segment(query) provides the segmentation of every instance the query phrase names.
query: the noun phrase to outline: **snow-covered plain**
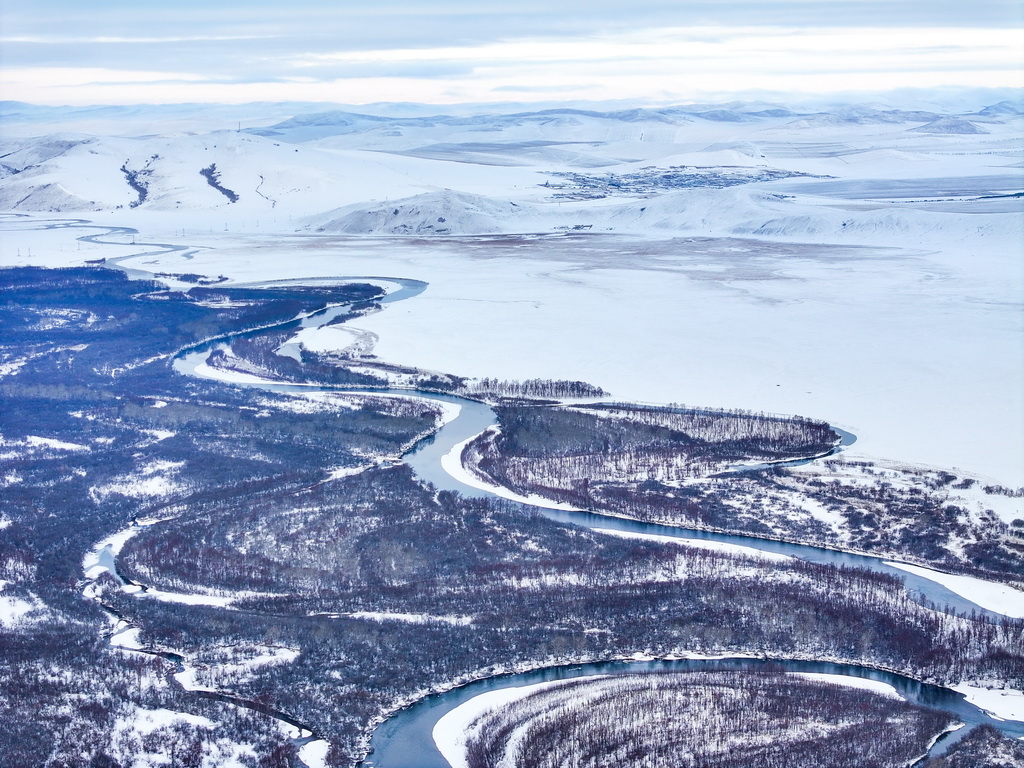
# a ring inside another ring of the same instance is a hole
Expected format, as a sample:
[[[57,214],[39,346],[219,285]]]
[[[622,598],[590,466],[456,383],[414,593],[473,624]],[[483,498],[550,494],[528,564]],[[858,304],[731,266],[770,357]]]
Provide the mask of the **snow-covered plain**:
[[[68,264],[145,252],[125,265],[151,272],[196,272],[244,281],[354,274],[409,277],[429,282],[426,293],[351,324],[377,341],[373,353],[383,360],[469,376],[583,379],[628,400],[746,408],[819,417],[852,429],[864,454],[973,472],[988,483],[1024,485],[1024,331],[1020,306],[1023,282],[1021,198],[994,197],[1022,190],[1023,121],[1018,104],[956,117],[985,132],[960,133],[928,116],[865,108],[766,117],[733,105],[734,121],[710,120],[684,113],[522,115],[383,123],[350,116],[299,117],[261,134],[231,132],[137,139],[72,135],[8,138],[5,164],[23,169],[0,180],[0,203],[31,218],[6,222],[0,264]],[[576,199],[561,173],[634,175],[688,164],[820,175],[718,188],[612,188],[600,199]],[[129,234],[103,238],[123,245],[75,242],[82,229],[37,231],[37,222],[65,215],[138,228],[137,240],[181,246],[175,253],[133,246]],[[232,204],[197,172],[212,163],[239,200]],[[145,171],[149,193],[141,205],[119,166]],[[319,349],[352,345],[350,333],[329,332],[308,340]]]

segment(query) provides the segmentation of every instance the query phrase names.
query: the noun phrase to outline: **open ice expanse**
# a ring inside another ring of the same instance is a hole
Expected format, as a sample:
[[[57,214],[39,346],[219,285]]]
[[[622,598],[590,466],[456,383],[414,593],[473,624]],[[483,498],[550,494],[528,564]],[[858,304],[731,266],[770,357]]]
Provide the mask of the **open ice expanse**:
[[[624,400],[764,410],[823,418],[858,434],[856,453],[960,469],[1006,485],[1024,485],[1024,415],[1018,268],[1012,242],[988,253],[903,252],[895,248],[803,247],[743,240],[637,239],[610,235],[562,237],[539,241],[504,239],[493,248],[480,241],[414,242],[355,238],[219,236],[192,239],[208,246],[184,263],[180,256],[142,257],[125,265],[155,272],[189,270],[243,281],[337,274],[397,275],[431,283],[424,294],[354,323],[379,337],[374,353],[383,360],[469,376],[515,379],[560,378],[588,380]],[[65,254],[73,254],[73,231],[63,232]],[[110,246],[89,251],[120,255],[131,249]]]
[[[236,282],[359,274],[412,278],[430,283],[425,293],[353,323],[381,360],[474,377],[582,379],[624,400],[750,409],[823,418],[858,435],[852,454],[959,469],[1004,486],[1024,486],[1024,274],[1020,152],[1024,145],[1021,106],[1007,102],[969,115],[937,115],[861,106],[814,114],[732,105],[725,112],[654,110],[625,114],[565,112],[385,121],[338,113],[300,116],[261,129],[141,138],[71,134],[39,136],[39,125],[8,125],[6,162],[15,172],[0,180],[0,203],[30,218],[6,221],[0,263],[62,265],[139,253],[124,265],[145,271],[224,275]],[[37,231],[34,220],[70,216],[139,229],[136,240],[185,246],[172,254],[132,245],[129,234],[110,237],[122,246],[75,242],[78,230]],[[317,347],[351,344],[350,333],[318,336]]]

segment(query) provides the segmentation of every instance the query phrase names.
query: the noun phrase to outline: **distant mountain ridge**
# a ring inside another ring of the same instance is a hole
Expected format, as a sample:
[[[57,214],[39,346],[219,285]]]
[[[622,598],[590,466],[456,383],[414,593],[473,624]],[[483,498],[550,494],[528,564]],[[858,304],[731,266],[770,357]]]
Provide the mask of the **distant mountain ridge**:
[[[57,114],[105,119],[150,113],[163,119],[170,130],[157,134],[105,135],[66,131],[0,138],[0,210],[63,213],[119,211],[129,215],[180,215],[181,226],[229,227],[259,220],[294,230],[347,234],[441,236],[575,231],[673,232],[711,236],[883,238],[885,231],[921,231],[926,237],[956,237],[956,227],[938,211],[875,211],[889,198],[908,199],[898,186],[867,194],[868,209],[843,213],[821,205],[805,205],[790,189],[856,201],[864,179],[885,178],[903,168],[935,177],[978,174],[975,151],[993,180],[970,183],[961,193],[945,182],[929,195],[927,183],[915,185],[923,197],[1002,200],[973,206],[971,213],[1009,211],[1022,183],[1013,149],[1024,133],[1024,101],[1007,100],[957,115],[878,104],[849,104],[815,112],[767,102],[683,105],[602,110],[572,107],[471,114],[388,116],[291,104],[291,113],[272,120],[284,105],[268,105],[259,124],[211,131],[178,131],[194,106],[60,108],[0,102],[3,119],[22,114],[44,126]],[[219,105],[208,110],[215,123],[260,105]],[[1002,236],[1014,228],[1002,219],[987,229]],[[829,186],[812,186],[812,176],[838,179]],[[964,168],[947,174],[943,169],[954,161]],[[973,221],[957,225],[977,232]]]

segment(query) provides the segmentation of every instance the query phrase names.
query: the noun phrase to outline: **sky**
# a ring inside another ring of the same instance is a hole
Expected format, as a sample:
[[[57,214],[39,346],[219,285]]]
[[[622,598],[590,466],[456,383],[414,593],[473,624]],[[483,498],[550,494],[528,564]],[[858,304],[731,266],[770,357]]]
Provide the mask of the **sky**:
[[[0,99],[54,105],[285,101],[342,103],[411,102],[432,104],[625,100],[653,104],[713,101],[781,94],[876,93],[897,89],[1024,88],[1024,3],[1019,0],[752,0],[437,0],[292,0],[142,0],[5,0],[0,7]]]

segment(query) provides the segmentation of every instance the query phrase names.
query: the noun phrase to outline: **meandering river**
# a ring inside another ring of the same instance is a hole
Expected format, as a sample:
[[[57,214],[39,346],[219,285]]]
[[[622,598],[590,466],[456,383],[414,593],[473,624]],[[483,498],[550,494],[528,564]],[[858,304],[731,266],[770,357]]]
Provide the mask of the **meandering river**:
[[[478,681],[444,693],[429,696],[384,722],[373,735],[373,753],[364,765],[376,768],[448,768],[448,764],[436,749],[430,732],[438,719],[453,708],[487,691],[583,676],[628,672],[703,669],[761,669],[767,663],[788,671],[840,674],[886,682],[910,701],[947,710],[969,726],[988,722],[1013,737],[1024,737],[1024,722],[994,720],[955,691],[921,683],[900,675],[862,667],[813,661],[733,659],[719,660],[684,660],[664,661],[617,661],[550,668],[516,675],[503,675]],[[560,522],[633,534],[647,534],[730,544],[819,563],[866,568],[899,576],[921,599],[959,611],[976,611],[993,617],[998,616],[930,579],[901,571],[874,557],[806,545],[671,526],[657,525],[590,513],[542,509],[545,515]],[[445,471],[441,459],[457,445],[496,424],[495,412],[485,404],[465,398],[415,390],[358,390],[425,398],[459,405],[459,416],[409,451],[404,458],[420,477],[441,489],[452,490],[468,496],[488,496],[490,492],[462,482]],[[319,282],[363,282],[398,285],[381,303],[389,303],[414,297],[427,288],[427,284],[417,280],[377,276],[327,277],[245,284],[250,287]],[[230,343],[231,334],[184,351],[174,360],[174,368],[185,375],[197,375],[196,368],[218,344]],[[132,277],[152,278],[152,274],[125,266],[121,262],[143,256],[180,252],[186,258],[195,250],[185,246],[150,243],[141,245],[157,249],[108,260],[106,265],[118,267]],[[95,226],[84,220],[45,223],[44,228],[94,227],[101,232],[79,238],[85,241],[123,246],[129,244],[100,239],[105,236],[135,236],[136,232],[129,228]],[[280,392],[317,390],[343,392],[349,389],[248,381],[238,385]],[[291,321],[295,326],[312,327],[325,324],[341,310],[331,310]],[[931,754],[939,754],[965,732],[967,728],[939,740]],[[111,570],[116,566],[111,551],[98,553]],[[289,324],[277,324],[260,331],[282,328]]]
[[[928,757],[940,756],[977,724],[991,724],[1011,737],[1024,737],[1024,723],[996,719],[968,701],[960,693],[938,686],[928,685],[901,675],[859,666],[820,661],[739,659],[709,660],[670,660],[601,662],[554,667],[513,675],[500,675],[427,697],[392,716],[374,731],[371,756],[363,763],[366,768],[451,768],[433,741],[432,731],[439,718],[456,707],[488,691],[592,675],[681,670],[759,670],[770,664],[783,671],[837,674],[889,683],[909,702],[942,709],[954,715],[968,727],[943,735],[932,748]],[[995,617],[1000,615],[986,610],[936,582],[895,568],[878,558],[807,545],[642,522],[586,512],[540,508],[544,515],[556,521],[597,529],[730,544],[768,553],[785,555],[817,563],[865,568],[898,576],[921,599],[959,611],[976,611]],[[444,490],[453,490],[467,496],[495,496],[488,491],[465,483],[447,472],[441,460],[457,446],[496,424],[496,413],[485,403],[456,396],[417,390],[380,389],[360,390],[398,396],[413,396],[458,405],[460,414],[402,457],[421,478]],[[175,368],[185,375],[196,375],[196,367],[207,358],[208,348],[183,354],[175,362]],[[356,391],[336,388],[286,384],[249,382],[241,384],[276,391]],[[371,282],[384,278],[354,277],[349,279]],[[303,321],[306,326],[317,324],[316,316]],[[856,438],[844,432],[844,445]]]
[[[1012,738],[1024,738],[1024,723],[996,719],[966,701],[963,695],[943,687],[925,684],[897,674],[859,666],[817,661],[727,658],[723,659],[626,660],[557,666],[524,673],[502,675],[479,680],[449,691],[428,696],[394,715],[375,730],[371,743],[372,752],[363,763],[364,768],[451,768],[434,742],[433,730],[439,719],[457,707],[491,691],[591,676],[644,672],[669,672],[730,670],[760,672],[770,669],[777,671],[839,675],[881,682],[892,686],[903,698],[911,703],[947,711],[965,724],[964,728],[945,734],[934,745],[927,756],[934,757],[943,754],[976,725],[987,724],[998,728]]]

